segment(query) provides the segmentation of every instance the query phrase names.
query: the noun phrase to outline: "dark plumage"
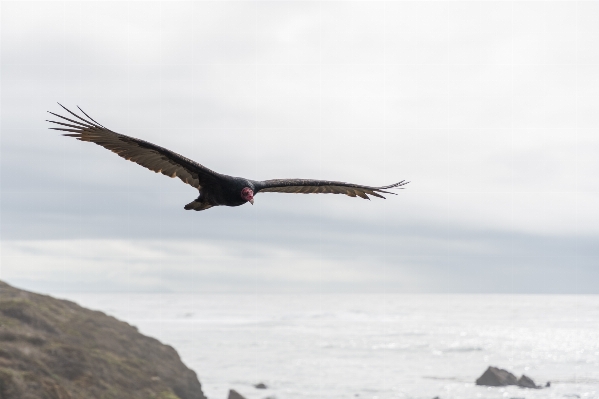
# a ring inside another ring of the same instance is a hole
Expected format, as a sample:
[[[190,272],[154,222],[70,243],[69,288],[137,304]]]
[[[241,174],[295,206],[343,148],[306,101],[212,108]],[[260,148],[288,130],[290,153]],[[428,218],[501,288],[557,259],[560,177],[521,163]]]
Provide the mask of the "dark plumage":
[[[261,181],[256,181],[238,177],[234,177],[218,173],[185,157],[164,148],[145,141],[111,131],[94,120],[78,107],[86,118],[78,115],[59,104],[65,110],[73,117],[69,118],[49,112],[64,121],[47,121],[62,126],[50,129],[68,132],[63,135],[73,137],[79,140],[92,142],[110,150],[120,156],[158,173],[159,172],[172,178],[176,177],[199,190],[199,197],[185,206],[186,210],[200,211],[216,206],[238,206],[248,202],[254,203],[253,196],[260,192],[307,193],[324,193],[343,194],[353,197],[358,196],[365,199],[369,199],[368,195],[384,198],[381,193],[396,194],[385,190],[399,188],[408,183],[404,181],[381,187],[373,187],[334,181],[299,179],[280,179]]]

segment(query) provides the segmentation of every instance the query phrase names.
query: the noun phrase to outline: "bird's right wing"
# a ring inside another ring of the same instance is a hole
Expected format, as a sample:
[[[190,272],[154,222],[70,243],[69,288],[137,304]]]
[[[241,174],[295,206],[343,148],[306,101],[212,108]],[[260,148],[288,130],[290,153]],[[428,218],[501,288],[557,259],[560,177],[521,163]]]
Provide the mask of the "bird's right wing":
[[[61,105],[71,115],[76,119],[68,118],[51,112],[49,113],[65,121],[47,121],[62,126],[50,129],[68,132],[64,136],[74,137],[82,141],[93,142],[115,153],[125,159],[136,163],[157,173],[161,173],[172,178],[177,177],[187,184],[199,189],[204,185],[217,181],[223,176],[197,163],[174,152],[146,141],[120,134],[112,131],[99,124],[78,107],[87,119],[72,112]]]
[[[317,193],[321,193],[344,194],[353,197],[358,196],[365,199],[369,199],[368,194],[380,198],[385,198],[382,194],[396,194],[385,190],[397,188],[400,188],[409,182],[403,181],[386,186],[378,187],[365,186],[349,183],[334,181],[315,180],[303,179],[275,179],[258,182],[255,182],[256,192],[304,193],[302,194]]]

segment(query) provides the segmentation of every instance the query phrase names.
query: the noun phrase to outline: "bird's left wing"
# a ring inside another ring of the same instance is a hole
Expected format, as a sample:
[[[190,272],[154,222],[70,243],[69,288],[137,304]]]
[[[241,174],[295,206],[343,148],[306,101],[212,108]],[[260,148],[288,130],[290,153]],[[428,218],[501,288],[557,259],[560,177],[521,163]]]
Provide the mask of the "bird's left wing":
[[[385,198],[381,193],[390,194],[396,194],[385,190],[391,189],[400,188],[409,182],[403,181],[386,186],[376,187],[366,186],[349,183],[333,181],[298,179],[276,179],[256,182],[255,181],[256,193],[261,192],[304,193],[302,194],[316,193],[323,193],[344,194],[353,197],[358,196],[365,199],[369,199],[368,194],[376,197]]]
[[[87,118],[77,115],[61,105],[74,119],[49,112],[64,121],[47,121],[62,126],[50,129],[69,132],[63,135],[77,138],[78,140],[92,142],[101,146],[115,153],[125,159],[136,163],[157,173],[161,173],[170,177],[177,177],[185,183],[197,188],[218,181],[223,176],[196,162],[174,152],[146,141],[138,139],[114,132],[106,128],[87,115],[83,110],[79,109]]]

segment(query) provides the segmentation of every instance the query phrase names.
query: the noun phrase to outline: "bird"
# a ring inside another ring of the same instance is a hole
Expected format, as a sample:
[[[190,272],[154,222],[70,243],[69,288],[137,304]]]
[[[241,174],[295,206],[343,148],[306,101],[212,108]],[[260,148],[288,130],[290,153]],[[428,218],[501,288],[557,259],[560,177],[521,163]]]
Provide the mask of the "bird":
[[[199,197],[184,206],[185,210],[203,211],[216,206],[225,206],[234,207],[249,203],[253,205],[255,194],[268,192],[289,193],[321,193],[344,194],[351,197],[360,197],[367,200],[371,196],[385,198],[382,194],[397,194],[386,190],[403,188],[408,182],[404,180],[390,185],[375,187],[335,181],[304,179],[275,179],[260,181],[226,175],[214,171],[184,156],[149,142],[112,131],[94,120],[78,106],[77,107],[83,115],[76,114],[58,103],[71,117],[64,116],[48,111],[48,112],[61,120],[48,120],[46,121],[60,126],[49,129],[65,132],[63,136],[73,137],[81,141],[96,143],[125,159],[136,163],[150,170],[173,178],[177,177],[183,182],[199,190]]]

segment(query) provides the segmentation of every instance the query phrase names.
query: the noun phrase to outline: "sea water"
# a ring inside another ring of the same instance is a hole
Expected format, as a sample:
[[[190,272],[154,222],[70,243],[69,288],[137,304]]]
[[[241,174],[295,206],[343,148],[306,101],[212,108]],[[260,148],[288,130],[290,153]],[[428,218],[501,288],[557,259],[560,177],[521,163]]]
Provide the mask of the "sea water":
[[[103,311],[135,326],[142,332],[174,347],[186,365],[196,372],[209,399],[226,399],[228,390],[233,388],[249,399],[328,399],[439,398],[443,399],[492,398],[599,398],[599,296],[531,295],[341,295],[334,294],[288,295],[121,294],[63,294],[57,296],[73,300],[84,306]],[[475,381],[489,365],[506,369],[519,376],[524,373],[541,386],[551,380],[551,387],[546,389],[524,389],[513,386],[496,388],[476,386]],[[259,390],[252,385],[264,382],[269,389]]]

